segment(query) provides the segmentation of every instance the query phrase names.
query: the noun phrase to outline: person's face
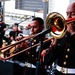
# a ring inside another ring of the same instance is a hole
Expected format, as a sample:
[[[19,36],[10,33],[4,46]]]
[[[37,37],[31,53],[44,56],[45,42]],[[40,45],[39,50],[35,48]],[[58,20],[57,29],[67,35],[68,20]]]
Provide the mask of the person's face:
[[[36,34],[42,31],[43,29],[43,24],[42,26],[40,25],[39,25],[38,21],[35,20],[31,22],[30,25],[31,27],[30,34]]]
[[[70,4],[72,5],[69,5],[66,12],[67,16],[67,18],[71,18],[75,17],[75,4]]]
[[[75,16],[75,4],[73,4],[71,5],[67,8],[66,15],[67,13],[67,19],[72,18],[74,18]],[[67,26],[67,31],[70,32],[73,30],[73,24],[75,24],[75,22],[71,22],[73,23],[69,23]]]
[[[16,31],[18,30],[18,27],[17,26],[13,26],[13,30]]]

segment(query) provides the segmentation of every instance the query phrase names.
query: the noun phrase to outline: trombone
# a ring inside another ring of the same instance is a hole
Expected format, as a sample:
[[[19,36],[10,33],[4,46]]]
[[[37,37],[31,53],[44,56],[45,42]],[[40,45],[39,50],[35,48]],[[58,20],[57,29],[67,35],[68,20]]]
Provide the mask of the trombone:
[[[61,14],[56,12],[53,12],[49,14],[46,19],[46,28],[48,28],[44,31],[35,35],[28,36],[27,38],[23,38],[23,39],[13,44],[12,44],[0,49],[0,51],[3,53],[7,51],[16,45],[17,45],[31,38],[39,37],[39,36],[43,34],[50,33],[51,36],[54,36],[52,37],[58,39],[62,38],[65,34],[66,32],[67,24],[71,23],[71,22],[75,21],[75,18],[71,18],[67,20],[65,20],[65,19]],[[40,43],[36,44],[23,50],[13,54],[7,57],[1,57],[0,55],[0,59],[5,60],[7,60],[19,54],[29,50],[30,49],[35,47],[41,44],[38,44]],[[45,43],[51,40],[53,38],[51,38],[49,39],[48,39],[42,42]],[[3,51],[4,52],[2,52],[2,51]]]

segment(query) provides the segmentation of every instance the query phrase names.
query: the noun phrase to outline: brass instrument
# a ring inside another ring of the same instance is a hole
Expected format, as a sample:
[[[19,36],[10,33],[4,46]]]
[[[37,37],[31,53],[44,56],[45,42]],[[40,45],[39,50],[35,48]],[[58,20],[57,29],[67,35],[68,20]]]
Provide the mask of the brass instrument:
[[[53,12],[49,14],[46,19],[46,28],[51,28],[52,30],[50,33],[51,37],[52,35],[53,37],[59,39],[57,38],[62,38],[64,35],[66,31],[66,21],[62,15],[56,12]]]
[[[0,56],[0,59],[5,60],[12,58],[12,57],[29,50],[30,49],[40,45],[40,43],[38,43],[30,47],[27,48],[14,54],[12,54],[11,56],[6,57],[5,58]],[[46,40],[42,42],[45,43],[51,40],[52,38]],[[12,48],[14,46],[18,44],[12,44],[11,47],[8,48]],[[3,53],[6,52],[8,49],[6,50],[6,48],[4,48],[5,50],[3,51]],[[20,41],[21,42],[22,40]],[[19,44],[19,43],[18,43]],[[7,47],[7,46],[6,46]],[[2,50],[2,49],[1,49]]]
[[[67,24],[72,22],[75,21],[75,18],[72,18],[67,20],[66,21],[62,15],[56,12],[53,12],[49,14],[46,19],[46,28],[51,30],[48,30],[51,32],[49,32],[52,37],[53,35],[53,38],[57,38],[57,39],[61,38],[65,35],[67,26]],[[16,45],[20,44],[20,43],[25,41],[31,38],[33,38],[37,36],[39,34],[35,35],[32,35],[26,38],[23,38],[23,39],[19,41],[14,44],[12,44],[0,49],[2,51],[3,49],[3,53],[10,49]],[[0,56],[0,59],[5,60],[12,58],[12,57],[24,52],[36,46],[40,45],[41,44],[36,44],[23,50],[11,55],[12,56],[9,56],[5,58]],[[51,39],[52,38],[48,39],[42,42],[45,43],[51,40]]]

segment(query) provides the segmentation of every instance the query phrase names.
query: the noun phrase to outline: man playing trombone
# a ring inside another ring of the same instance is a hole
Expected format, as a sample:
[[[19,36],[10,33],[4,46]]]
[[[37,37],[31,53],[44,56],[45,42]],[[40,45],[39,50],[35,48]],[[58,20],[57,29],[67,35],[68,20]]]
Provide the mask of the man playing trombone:
[[[54,46],[52,46],[52,49],[49,49],[49,55],[50,55],[49,59],[47,63],[43,63],[42,65],[46,64],[49,65],[50,65],[57,60],[57,64],[55,73],[53,74],[56,75],[75,75],[75,60],[74,62],[75,58],[75,18],[74,20],[67,24],[67,32],[63,38],[59,39],[59,42],[58,39]],[[75,16],[75,2],[71,4],[67,7],[66,15],[67,13],[67,19],[74,18]],[[43,53],[45,53],[44,51]]]
[[[39,51],[39,47],[41,46],[36,46],[38,47],[31,48],[30,50],[26,51],[27,58],[25,62],[25,64],[27,64],[29,65],[26,65],[25,70],[25,75],[35,75],[36,67],[37,66],[35,66],[38,59]],[[30,27],[30,33],[31,35],[35,35],[43,31],[44,27],[44,22],[42,18],[38,17],[34,18],[31,22],[30,25],[31,29]],[[45,35],[44,36],[39,37],[38,35],[36,38],[32,38],[31,37],[29,46],[32,46],[40,42],[41,38],[42,37],[42,39],[43,41],[47,39]],[[52,42],[47,42],[49,43],[45,43],[42,48],[43,49],[48,48],[50,43]],[[46,75],[46,74],[45,70],[42,70],[43,71],[39,71],[41,75]],[[40,70],[42,69],[38,69]]]

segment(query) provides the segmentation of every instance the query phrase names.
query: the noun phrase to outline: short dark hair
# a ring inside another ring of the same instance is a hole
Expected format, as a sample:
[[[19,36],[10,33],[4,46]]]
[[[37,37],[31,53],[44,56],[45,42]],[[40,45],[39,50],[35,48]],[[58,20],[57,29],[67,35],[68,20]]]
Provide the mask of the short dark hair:
[[[39,25],[44,25],[44,20],[43,19],[39,17],[35,17],[35,18],[31,20],[34,21],[34,20],[38,21]]]
[[[18,23],[14,23],[13,27],[14,26],[17,26],[18,28],[19,24]]]

